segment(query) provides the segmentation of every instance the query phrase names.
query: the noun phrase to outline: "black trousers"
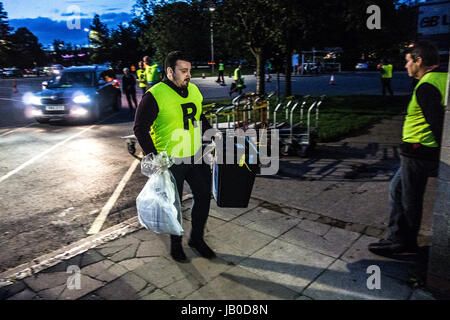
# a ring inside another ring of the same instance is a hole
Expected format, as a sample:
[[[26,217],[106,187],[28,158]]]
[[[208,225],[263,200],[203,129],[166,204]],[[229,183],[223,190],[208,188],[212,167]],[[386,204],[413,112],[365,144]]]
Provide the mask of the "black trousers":
[[[387,89],[392,97],[393,95],[393,91],[391,87],[391,79],[389,78],[383,78],[381,79],[382,85],[382,92],[383,96],[386,95],[386,91]]]
[[[224,71],[222,70],[220,70],[218,76],[218,77],[216,81],[216,82],[220,82],[225,83],[224,78]]]
[[[193,158],[190,164],[175,164],[169,168],[177,183],[177,187],[181,202],[182,198],[184,181],[187,181],[191,189],[193,196],[193,204],[191,210],[191,222],[192,224],[191,239],[202,239],[204,234],[204,230],[210,210],[211,190],[211,172],[209,166],[203,163],[199,164],[194,164]],[[181,242],[182,238],[181,236],[171,235],[171,242]]]
[[[136,91],[134,90],[130,91],[125,91],[126,96],[128,104],[130,110],[134,110],[133,109],[132,101],[133,101],[136,109],[137,109],[137,106]]]

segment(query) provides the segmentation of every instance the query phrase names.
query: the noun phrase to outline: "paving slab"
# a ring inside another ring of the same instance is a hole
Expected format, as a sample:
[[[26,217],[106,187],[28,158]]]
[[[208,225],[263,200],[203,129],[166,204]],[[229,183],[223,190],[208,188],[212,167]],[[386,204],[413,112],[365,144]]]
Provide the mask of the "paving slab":
[[[280,239],[298,246],[312,250],[331,257],[337,258],[347,249],[348,249],[359,236],[359,234],[354,232],[334,227],[332,227],[323,236],[317,233],[313,227],[313,229],[305,230],[297,227],[279,237]]]
[[[190,259],[190,263],[178,265],[185,275],[188,274],[193,276],[199,283],[203,285],[210,281],[216,277],[221,273],[233,267],[225,261],[219,258],[207,259],[200,256],[192,249],[189,247],[185,249],[186,256]]]
[[[22,291],[26,288],[25,284],[23,281],[19,281],[7,286],[0,288],[0,300],[3,300],[8,298]]]
[[[239,266],[243,268],[259,275],[272,282],[286,287],[299,293],[336,259],[311,250],[297,246],[288,242],[276,239],[268,245],[246,259],[239,262]]]
[[[26,289],[8,298],[7,300],[32,300],[36,298],[37,297],[36,293],[28,289]]]
[[[357,262],[349,264],[341,260],[337,260],[306,289],[303,293],[310,298],[321,300],[370,300],[374,299],[379,300],[393,299],[397,300],[406,300],[411,295],[412,291],[405,283],[381,274],[380,280],[381,288],[369,290],[367,286],[367,280],[372,274],[367,274],[367,267]]]
[[[269,281],[263,277],[244,269],[240,267],[233,267],[193,293],[187,296],[186,299],[191,300],[268,300],[291,299],[295,299],[298,295],[297,293],[285,287]]]
[[[330,209],[337,203],[341,201],[346,201],[343,199],[348,199],[352,197],[353,192],[354,192],[364,183],[360,182],[341,182],[337,181],[333,183],[328,185],[327,185],[315,196],[303,203],[299,204],[302,209],[310,211],[321,214],[327,214]]]
[[[107,300],[134,300],[138,299],[138,292],[145,288],[147,286],[147,282],[133,273],[129,272],[117,279],[109,283],[103,287],[95,291],[95,294]]]
[[[366,182],[354,191],[354,193],[338,202],[324,213],[327,216],[347,222],[356,222],[364,225],[386,227],[386,223],[388,218],[389,208],[388,196],[389,182]],[[377,204],[375,205],[362,205],[364,204]]]
[[[55,272],[53,273],[39,273],[34,276],[28,277],[24,279],[25,284],[34,291],[37,292],[47,289],[55,287],[66,283],[71,274],[64,272]]]
[[[154,285],[159,288],[162,288],[172,283],[182,279],[186,277],[187,272],[180,268],[180,266],[171,259],[163,257],[151,257],[149,262],[133,271],[134,273],[145,280],[149,283]]]
[[[268,235],[276,238],[287,231],[295,226],[300,223],[301,219],[297,218],[271,210],[265,208],[257,207],[233,220],[233,222],[239,225]]]
[[[104,285],[104,283],[100,281],[91,278],[82,274],[81,273],[80,284],[80,289],[70,289],[66,286],[63,292],[62,292],[58,298],[60,300],[76,300],[96,290]]]
[[[319,236],[324,236],[332,227],[329,225],[313,221],[307,220],[309,219],[303,219],[297,226],[297,228],[299,228],[303,230],[308,231],[315,234]]]
[[[115,262],[119,262],[124,260],[129,259],[136,257],[136,255],[140,242],[135,241],[137,242],[131,244],[124,249],[120,251],[109,257],[109,259]]]
[[[209,216],[212,217],[211,216],[225,221],[229,221],[242,214],[255,208],[259,205],[261,201],[257,199],[251,198],[249,202],[249,204],[247,208],[222,208],[217,206],[216,202],[212,198],[211,203]]]
[[[119,265],[123,267],[129,271],[131,271],[151,261],[149,258],[134,258],[130,259],[124,260],[118,263]]]
[[[191,275],[186,275],[186,277],[167,286],[163,288],[166,293],[173,297],[177,299],[183,299],[197,290],[202,287],[202,283],[193,276]]]
[[[160,289],[156,289],[156,290],[147,295],[140,297],[143,300],[171,300],[176,299],[167,293],[164,291]]]
[[[352,263],[360,263],[368,266],[371,265],[377,265],[380,267],[381,273],[387,276],[407,282],[416,273],[418,260],[416,255],[398,255],[397,259],[375,255],[368,250],[368,245],[374,242],[378,242],[378,238],[371,237],[363,235],[342,255],[340,259],[345,262]]]
[[[148,241],[142,241],[139,246],[136,253],[136,258],[147,257],[166,255],[169,251],[170,247],[170,240],[168,235],[159,235],[152,240]]]
[[[62,285],[44,290],[40,291],[38,294],[42,299],[47,300],[57,300],[58,298],[66,288],[68,284],[64,284]]]
[[[231,222],[229,222],[217,228],[212,234],[208,234],[207,239],[214,238],[218,239],[224,243],[237,249],[237,252],[243,252],[247,255],[251,255],[251,254],[265,246],[274,239],[274,237],[255,231],[249,229],[235,224]]]
[[[104,260],[97,263],[93,264],[81,269],[81,274],[91,277],[100,281],[109,282],[114,280],[119,277],[128,272],[128,270],[124,267],[109,260]]]
[[[334,183],[333,181],[302,181],[298,179],[292,179],[284,177],[274,176],[268,177],[258,177],[255,181],[254,187],[252,192],[252,196],[272,203],[284,206],[290,206],[304,210],[301,206],[326,188]]]

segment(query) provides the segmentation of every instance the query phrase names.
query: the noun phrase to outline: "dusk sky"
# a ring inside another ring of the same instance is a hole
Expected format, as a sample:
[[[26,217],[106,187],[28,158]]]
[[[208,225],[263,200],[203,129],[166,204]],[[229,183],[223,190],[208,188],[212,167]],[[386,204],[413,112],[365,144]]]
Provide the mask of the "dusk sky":
[[[52,43],[54,39],[58,39],[75,44],[85,45],[87,41],[87,34],[82,30],[88,27],[91,22],[94,15],[99,14],[102,21],[110,28],[114,28],[119,24],[129,21],[132,17],[131,12],[136,0],[28,0],[1,0],[8,15],[10,26],[15,28],[26,27],[37,36],[39,40],[44,46]],[[74,13],[80,16],[81,29],[68,29],[67,24],[67,20],[74,21]]]

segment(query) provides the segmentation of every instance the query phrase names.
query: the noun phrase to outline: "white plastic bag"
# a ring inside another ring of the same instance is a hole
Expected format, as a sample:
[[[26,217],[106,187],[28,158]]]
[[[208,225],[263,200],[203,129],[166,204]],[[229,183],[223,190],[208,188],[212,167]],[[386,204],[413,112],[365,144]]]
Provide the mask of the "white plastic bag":
[[[138,196],[136,200],[139,222],[147,229],[159,233],[166,233],[176,235],[182,235],[184,231],[182,227],[182,222],[181,205],[176,185],[175,179],[169,169],[173,162],[164,151],[154,156],[150,154],[144,157],[141,163],[141,170],[143,174],[149,177],[148,181]]]

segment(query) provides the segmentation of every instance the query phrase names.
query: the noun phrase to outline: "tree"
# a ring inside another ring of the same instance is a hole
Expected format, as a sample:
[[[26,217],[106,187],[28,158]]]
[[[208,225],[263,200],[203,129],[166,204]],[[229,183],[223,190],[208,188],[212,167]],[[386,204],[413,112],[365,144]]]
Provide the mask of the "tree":
[[[100,21],[100,18],[98,14],[96,14],[93,19],[90,29],[89,38],[93,51],[91,58],[91,63],[103,63],[109,61],[111,58],[110,46],[111,44],[110,42],[109,31],[106,25]]]
[[[189,53],[194,63],[197,61],[209,61],[209,50],[204,50],[209,47],[209,37],[210,33],[209,28],[208,8],[201,5],[196,1],[192,1],[191,3],[181,2],[168,3],[163,6],[156,6],[154,9],[154,14],[151,20],[150,27],[143,32],[143,36],[153,47],[155,53],[154,55],[157,60],[162,62],[167,54],[174,50],[181,50]]]
[[[24,68],[31,68],[38,65],[42,65],[46,61],[46,57],[36,36],[27,29],[22,27],[16,30],[10,37],[12,44],[10,59],[10,63],[17,67]]]
[[[2,66],[8,63],[8,56],[10,52],[11,47],[11,43],[9,37],[10,37],[10,33],[12,30],[8,23],[8,17],[7,13],[4,9],[3,4],[4,3],[0,2],[0,65]]]
[[[137,61],[140,61],[142,57],[142,53],[138,48],[139,46],[137,36],[137,30],[136,25],[130,24],[127,26],[119,25],[117,29],[113,30],[111,34],[111,54],[114,59],[114,63],[117,68],[129,67],[133,64],[136,66]]]
[[[264,62],[267,57],[267,51],[281,38],[280,29],[276,27],[279,23],[279,18],[283,11],[278,1],[266,0],[224,0],[218,3],[217,14],[220,18],[220,22],[223,28],[230,28],[235,37],[233,40],[239,43],[244,43],[256,60],[257,79],[256,94],[264,94],[265,90],[264,67]]]

